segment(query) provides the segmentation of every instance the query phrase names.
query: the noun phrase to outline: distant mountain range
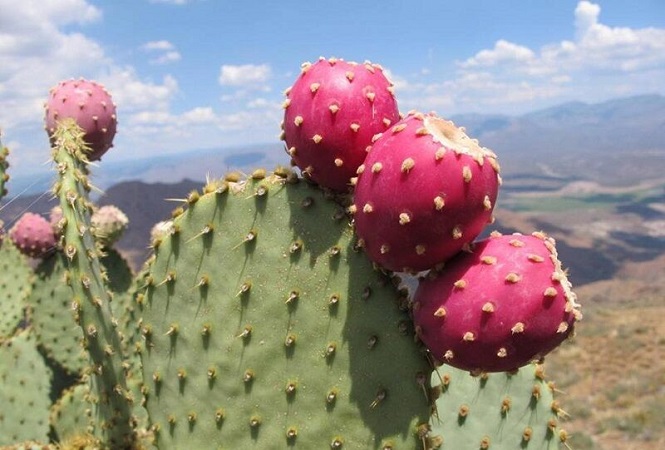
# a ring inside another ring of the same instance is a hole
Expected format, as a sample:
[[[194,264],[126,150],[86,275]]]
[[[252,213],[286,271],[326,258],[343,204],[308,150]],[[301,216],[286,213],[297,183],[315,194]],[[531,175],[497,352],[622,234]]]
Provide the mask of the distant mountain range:
[[[518,116],[487,114],[467,114],[450,117],[459,126],[464,126],[470,136],[478,139],[482,145],[498,153],[505,181],[526,176],[592,180],[604,184],[634,184],[639,180],[661,177],[665,169],[665,97],[658,95],[644,95],[591,104],[572,102]],[[103,189],[121,181],[140,180],[147,182],[176,182],[185,179],[203,180],[207,174],[218,177],[230,170],[250,170],[257,167],[269,168],[290,162],[280,141],[248,146],[191,151],[173,155],[101,163],[94,171],[94,183]],[[10,184],[10,192],[34,192],[46,190],[51,176],[45,172],[22,177],[15,177]]]
[[[494,150],[498,155],[506,178],[512,175],[532,174],[592,180],[604,184],[634,184],[640,180],[661,177],[665,166],[665,97],[658,95],[644,95],[593,104],[572,102],[515,117],[510,116],[473,114],[456,116],[452,119],[459,125],[465,126],[469,134],[479,140],[481,144]]]

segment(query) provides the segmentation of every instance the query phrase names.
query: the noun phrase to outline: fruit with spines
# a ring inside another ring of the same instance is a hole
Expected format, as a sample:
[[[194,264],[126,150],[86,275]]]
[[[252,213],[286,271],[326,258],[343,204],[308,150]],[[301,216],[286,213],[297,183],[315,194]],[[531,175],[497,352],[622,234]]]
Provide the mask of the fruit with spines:
[[[373,235],[354,236],[345,209],[351,200],[347,189],[395,170],[398,188],[383,194],[397,201],[405,188],[414,188],[428,194],[427,209],[448,212],[455,203],[447,191],[427,192],[443,179],[457,184],[449,192],[464,191],[460,209],[482,210],[483,224],[490,220],[496,197],[491,188],[499,180],[497,158],[452,125],[414,112],[414,123],[381,117],[382,128],[362,149],[363,157],[387,137],[411,134],[409,140],[436,141],[429,154],[436,163],[453,168],[421,176],[422,160],[417,152],[401,155],[395,164],[381,160],[359,165],[334,188],[317,179],[314,165],[300,166],[307,183],[289,169],[256,170],[248,177],[234,172],[219,180],[210,180],[201,193],[193,190],[152,238],[153,253],[127,293],[131,274],[125,262],[96,231],[104,227],[94,223],[87,160],[99,158],[84,143],[85,132],[69,118],[59,122],[51,138],[58,179],[53,190],[64,211],[55,221],[57,251],[37,266],[34,284],[25,258],[8,238],[0,246],[0,351],[5,355],[21,348],[20,364],[4,372],[12,358],[0,358],[0,404],[11,404],[19,393],[30,416],[0,414],[0,440],[18,427],[38,432],[44,443],[43,385],[15,372],[31,371],[43,382],[53,369],[50,400],[82,378],[74,391],[67,391],[53,407],[51,439],[60,441],[40,448],[143,448],[151,443],[163,448],[307,448],[356,449],[554,448],[568,436],[557,424],[563,414],[538,365],[498,374],[480,372],[500,369],[474,363],[462,370],[445,364],[432,371],[422,341],[426,333],[410,319],[424,310],[420,296],[410,300],[393,275],[372,264],[362,250]],[[415,234],[432,240],[409,243],[398,232],[396,242],[378,242],[378,253],[386,255],[406,245],[416,260],[425,262],[442,239],[434,220],[426,227],[415,209],[394,208],[389,222],[399,230],[420,229]],[[558,323],[557,333],[569,334],[580,312],[559,265],[548,285],[542,288],[543,307],[570,314]],[[497,301],[468,301],[474,315],[487,323],[505,312]],[[527,278],[512,262],[500,288],[521,287]],[[457,241],[467,239],[475,229],[459,221],[442,234]],[[382,212],[381,206],[371,199],[351,205],[357,217]],[[452,292],[472,291],[477,283],[473,277],[457,276],[447,287]],[[464,347],[483,341],[476,330],[466,327],[455,331]],[[431,308],[432,321],[447,321],[457,313],[446,303]],[[349,161],[337,153],[328,162],[327,175],[338,176]],[[454,259],[441,271],[441,254],[421,267],[433,265],[432,279],[455,268]],[[517,319],[509,333],[526,335],[535,328],[528,319]],[[339,81],[348,88],[368,74],[348,70]],[[345,119],[347,136],[360,136],[365,128],[362,122]],[[329,139],[327,132],[313,131],[310,145],[320,149]],[[322,83],[312,82],[303,89],[312,98],[327,91]],[[344,118],[342,103],[324,107],[326,117]],[[525,258],[536,267],[548,263],[546,255],[531,251]],[[317,66],[343,66],[340,60],[324,60],[302,68],[308,74]],[[40,354],[49,365],[24,364],[23,356]],[[504,256],[481,255],[483,265],[500,266]],[[312,121],[302,113],[287,122],[300,129]],[[508,345],[496,349],[494,359],[513,357]],[[368,63],[354,66],[361,71],[381,72],[380,67]],[[364,92],[364,102],[377,105],[378,92]],[[409,272],[421,269],[408,261],[393,266]],[[65,371],[54,359],[71,359],[72,367]],[[14,343],[30,335],[30,351]],[[474,192],[478,180],[489,189],[483,195]],[[463,241],[462,250],[476,250],[475,244]],[[286,109],[293,105],[296,96],[289,91]],[[75,361],[79,348],[87,352],[86,358]],[[289,152],[294,160],[300,149],[290,145]],[[33,448],[28,442],[10,448]],[[391,98],[392,85],[381,92]],[[547,248],[548,237],[537,234]],[[520,249],[520,238],[510,244]],[[487,290],[496,292],[492,279]],[[420,119],[421,127],[409,128]]]
[[[34,258],[42,258],[53,252],[56,247],[56,238],[50,223],[40,215],[30,212],[26,212],[19,218],[9,231],[9,237],[17,248],[25,255]]]
[[[539,360],[570,336],[577,320],[581,318],[580,305],[557,255],[554,240],[539,231],[530,235],[493,233],[489,238],[474,243],[468,252],[462,252],[449,261],[440,272],[431,272],[420,280],[413,299],[414,320],[419,337],[437,360],[458,368],[474,372],[493,372],[513,370],[534,360]]]
[[[287,90],[284,105],[283,137],[288,154],[304,174],[322,186],[338,192],[347,192],[350,188],[350,181],[365,158],[367,148],[375,134],[380,133],[399,120],[399,114],[392,83],[387,79],[382,68],[378,65],[367,62],[361,64],[333,58],[327,59],[322,58],[314,63],[304,63],[301,72],[292,87]]]
[[[94,228],[93,232],[98,242],[104,247],[110,247],[119,240],[129,224],[129,220],[125,214],[117,207],[113,205],[104,205],[95,210],[91,217],[91,223]]]
[[[89,147],[86,153],[88,160],[93,161],[99,160],[112,146],[112,142],[116,132],[117,124],[116,106],[107,90],[99,83],[83,79],[61,81],[51,89],[45,107],[45,127],[52,144],[55,142],[55,133],[58,122],[68,118],[73,119],[84,132],[84,140]]]
[[[435,115],[413,112],[375,139],[364,163],[359,167],[353,202],[350,210],[354,215],[355,228],[360,244],[372,260],[384,268],[393,271],[416,272],[427,270],[443,263],[473,241],[491,221],[500,183],[499,168],[495,154],[467,136],[463,129]]]

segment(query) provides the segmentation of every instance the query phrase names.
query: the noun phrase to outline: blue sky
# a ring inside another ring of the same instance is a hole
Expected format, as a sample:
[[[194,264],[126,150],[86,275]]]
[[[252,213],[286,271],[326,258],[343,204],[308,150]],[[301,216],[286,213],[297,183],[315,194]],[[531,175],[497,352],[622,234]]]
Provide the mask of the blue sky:
[[[198,149],[277,142],[284,89],[294,81],[302,62],[329,55],[356,61],[370,60],[383,66],[395,83],[400,110],[434,110],[444,117],[467,112],[518,114],[572,100],[591,102],[644,93],[665,93],[665,2],[661,0],[607,0],[589,1],[557,0],[503,1],[487,0],[337,1],[109,0],[0,0],[0,121],[3,143],[12,149],[12,164],[16,173],[28,173],[48,161],[48,143],[43,128],[42,104],[49,88],[62,79],[83,76],[106,84],[118,106],[119,132],[106,160],[119,160]]]

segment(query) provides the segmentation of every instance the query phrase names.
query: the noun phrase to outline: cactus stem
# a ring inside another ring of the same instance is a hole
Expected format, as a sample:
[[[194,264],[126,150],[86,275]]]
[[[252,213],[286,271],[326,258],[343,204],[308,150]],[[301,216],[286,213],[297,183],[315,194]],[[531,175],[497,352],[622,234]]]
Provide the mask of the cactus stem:
[[[91,208],[87,197],[92,185],[86,180],[89,172],[87,154],[89,149],[83,140],[84,131],[70,118],[59,123],[55,130],[52,157],[58,172],[58,180],[52,191],[59,197],[66,223],[74,225],[63,228],[63,241],[71,280],[79,279],[80,283],[70,282],[74,317],[82,330],[82,336],[88,336],[86,345],[90,359],[91,368],[90,388],[100,400],[94,403],[93,419],[98,421],[101,438],[113,448],[133,448],[138,439],[133,424],[133,404],[124,393],[128,392],[124,370],[126,360],[119,331],[113,326],[115,322],[110,306],[111,297],[104,283],[104,278],[95,241],[91,231]],[[89,312],[91,303],[94,309]]]

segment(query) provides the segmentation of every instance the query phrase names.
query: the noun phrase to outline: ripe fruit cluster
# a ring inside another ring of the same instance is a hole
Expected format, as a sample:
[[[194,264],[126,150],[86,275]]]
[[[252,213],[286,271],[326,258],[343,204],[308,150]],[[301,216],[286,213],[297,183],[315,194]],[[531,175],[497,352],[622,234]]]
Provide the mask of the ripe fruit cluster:
[[[557,257],[554,240],[540,232],[530,236],[494,236],[487,241],[474,242],[492,220],[501,180],[497,156],[466,134],[465,130],[438,116],[414,111],[400,116],[391,83],[380,66],[367,62],[361,64],[335,59],[320,58],[315,64],[305,63],[294,85],[285,92],[283,134],[286,150],[303,174],[326,189],[353,197],[349,212],[353,215],[358,244],[372,261],[385,270],[411,273],[430,272],[420,280],[413,302],[414,319],[421,338],[437,360],[471,371],[508,371],[544,356],[571,334],[575,321],[581,317],[575,295]]]
[[[558,259],[554,240],[540,232],[527,236],[498,236],[475,242],[487,225],[491,224],[501,182],[497,155],[468,136],[464,129],[432,113],[411,112],[400,115],[391,82],[380,65],[321,58],[316,63],[303,63],[300,75],[286,93],[282,138],[294,165],[299,167],[304,176],[337,195],[348,195],[358,244],[372,261],[383,270],[413,274],[422,273],[413,301],[413,316],[418,334],[436,360],[470,371],[509,371],[544,356],[572,333],[575,322],[581,317],[576,297]],[[115,108],[108,93],[98,84],[82,80],[64,82],[52,89],[46,108],[46,127],[51,139],[58,119],[73,117],[82,128],[91,150],[89,160],[98,159],[111,146],[117,122]]]

